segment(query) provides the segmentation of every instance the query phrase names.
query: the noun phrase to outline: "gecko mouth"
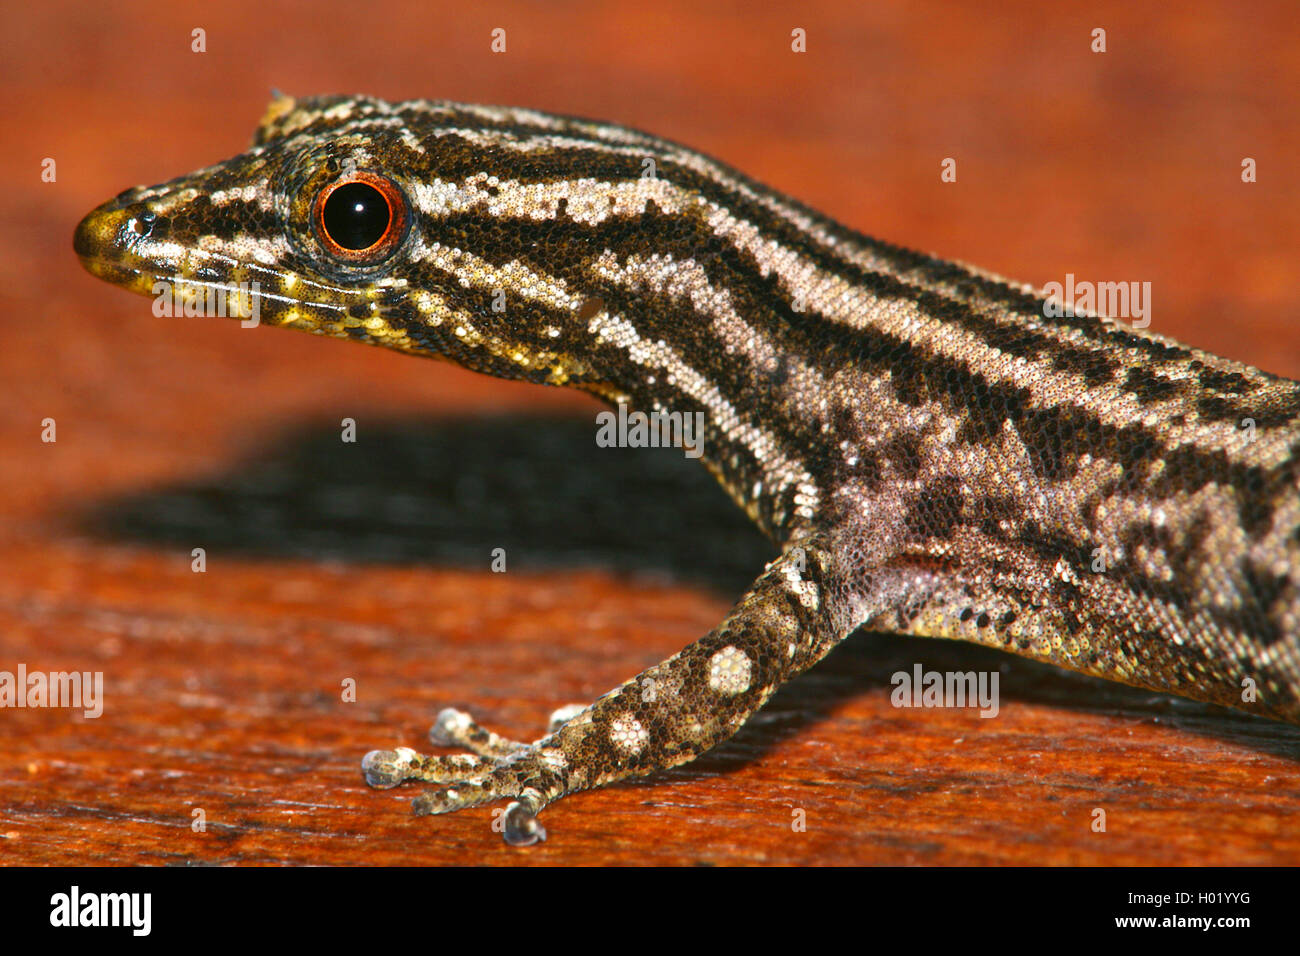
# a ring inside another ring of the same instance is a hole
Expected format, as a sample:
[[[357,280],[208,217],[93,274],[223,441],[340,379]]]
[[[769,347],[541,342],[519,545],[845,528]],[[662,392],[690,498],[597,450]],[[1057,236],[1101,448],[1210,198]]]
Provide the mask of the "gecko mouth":
[[[84,268],[98,278],[137,294],[155,298],[155,315],[231,318],[325,334],[385,344],[384,338],[401,339],[400,347],[411,348],[402,331],[393,329],[375,310],[368,292],[289,272],[207,247],[202,236],[173,234],[171,219],[154,211],[147,202],[137,199],[137,190],[129,190],[89,212],[76,227],[72,245]]]
[[[286,306],[311,306],[284,295],[277,275],[260,265],[194,249],[169,238],[170,222],[150,209],[146,203],[130,200],[131,190],[93,209],[77,224],[72,245],[84,268],[93,275],[119,287],[161,301],[154,314],[248,318],[255,316],[272,324],[282,324]]]
[[[95,208],[80,221],[73,235],[73,247],[84,268],[93,275],[115,285],[145,296],[158,296],[163,288],[195,287],[201,296],[205,287],[227,285],[239,263],[195,262],[193,254],[187,254],[181,244],[169,241],[170,222],[139,201],[130,201],[131,190]]]

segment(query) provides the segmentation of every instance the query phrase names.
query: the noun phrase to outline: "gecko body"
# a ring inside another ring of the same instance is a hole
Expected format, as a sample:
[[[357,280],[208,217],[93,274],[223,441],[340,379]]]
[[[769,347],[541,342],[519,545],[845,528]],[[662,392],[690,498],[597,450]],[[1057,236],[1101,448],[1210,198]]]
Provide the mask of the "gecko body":
[[[128,190],[85,217],[74,247],[92,274],[146,295],[162,280],[190,290],[258,288],[260,321],[443,359],[499,377],[577,388],[637,411],[702,415],[701,460],[781,551],[714,630],[588,705],[558,712],[548,733],[531,744],[497,737],[457,710],[442,713],[431,735],[469,753],[428,757],[406,748],[368,753],[362,766],[372,786],[426,781],[415,810],[434,814],[509,798],[505,838],[522,845],[545,836],[537,813],[563,795],[684,763],[731,736],[773,693],[859,627],[972,641],[1116,681],[1300,722],[1300,384],[1091,314],[1051,317],[1032,288],[863,236],[697,152],[629,128],[525,110],[430,101],[391,103],[357,96],[274,100],[248,153],[158,186]]]

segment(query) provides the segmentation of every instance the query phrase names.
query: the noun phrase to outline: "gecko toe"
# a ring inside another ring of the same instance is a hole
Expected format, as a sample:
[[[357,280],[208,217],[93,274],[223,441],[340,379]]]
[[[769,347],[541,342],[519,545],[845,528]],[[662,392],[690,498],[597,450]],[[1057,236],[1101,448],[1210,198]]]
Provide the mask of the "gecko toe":
[[[442,814],[481,805],[508,794],[498,793],[476,782],[464,781],[454,785],[426,791],[412,800],[412,811],[418,816]]]
[[[362,770],[368,785],[376,789],[389,789],[395,787],[408,778],[413,763],[418,757],[416,751],[402,747],[395,750],[372,750],[365,755],[362,761]]]
[[[444,708],[438,715],[428,734],[429,741],[434,745],[447,747],[464,745],[465,732],[467,728],[475,726],[474,722],[468,713],[454,708]]]
[[[505,812],[503,838],[508,845],[519,847],[527,847],[546,840],[547,832],[531,808],[517,801],[510,804]]]
[[[479,757],[494,759],[500,759],[527,747],[525,743],[500,736],[479,724],[466,712],[452,708],[446,708],[440,712],[428,734],[428,739],[436,746],[461,748]]]

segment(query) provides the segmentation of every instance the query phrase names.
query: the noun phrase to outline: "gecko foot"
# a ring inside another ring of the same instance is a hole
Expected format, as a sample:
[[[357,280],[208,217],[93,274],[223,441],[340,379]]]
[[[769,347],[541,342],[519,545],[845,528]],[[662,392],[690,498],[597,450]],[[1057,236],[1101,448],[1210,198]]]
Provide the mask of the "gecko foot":
[[[479,725],[466,713],[451,708],[441,711],[428,735],[433,745],[460,747],[470,752],[446,756],[427,756],[405,747],[367,752],[361,764],[367,784],[377,789],[389,789],[411,779],[437,785],[414,799],[412,808],[417,815],[443,814],[511,797],[516,798],[494,822],[508,844],[528,846],[546,839],[546,830],[536,818],[544,806],[567,791],[561,773],[563,760],[555,749],[545,746],[546,738],[531,744],[504,738]],[[585,708],[572,704],[551,714],[549,735]]]

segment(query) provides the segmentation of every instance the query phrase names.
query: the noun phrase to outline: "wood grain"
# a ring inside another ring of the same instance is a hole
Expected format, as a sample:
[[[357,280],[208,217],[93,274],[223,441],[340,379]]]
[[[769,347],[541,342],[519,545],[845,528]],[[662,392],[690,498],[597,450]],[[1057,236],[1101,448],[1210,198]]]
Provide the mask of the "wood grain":
[[[1300,58],[1286,5],[1187,5],[1175,19],[1102,3],[1083,18],[1024,2],[997,16],[909,6],[828,4],[797,21],[681,2],[616,9],[517,3],[452,14],[416,3],[372,3],[365,31],[342,4],[312,22],[241,0],[220,10],[140,3],[127,15],[57,2],[12,12],[1,86],[10,116],[0,237],[0,382],[0,669],[103,671],[106,709],[97,720],[65,710],[0,709],[0,863],[275,864],[597,863],[1300,864],[1300,730],[1107,684],[974,647],[861,633],[784,691],[732,742],[696,764],[645,782],[567,798],[544,813],[551,840],[526,852],[504,846],[486,809],[430,820],[409,816],[411,789],[374,793],[359,778],[360,755],[399,743],[418,747],[439,708],[460,705],[500,732],[534,737],[554,706],[592,698],[707,631],[771,553],[699,467],[670,453],[596,450],[591,402],[565,393],[498,382],[439,364],[216,320],[168,319],[82,273],[69,246],[77,217],[127,184],[161,180],[243,149],[269,89],[512,102],[636,124],[707,150],[864,230],[1040,283],[1064,276],[1154,281],[1155,329],[1287,375],[1300,376],[1295,269],[1300,253],[1295,176]],[[928,669],[999,671],[1000,714],[893,708],[889,675],[919,663]],[[1100,59],[1086,49],[1092,26],[1107,26],[1112,50]],[[254,55],[256,37],[292,35],[274,57]],[[507,28],[509,53],[489,54],[488,30]],[[791,27],[809,30],[809,54],[789,53]],[[1258,158],[1259,183],[1240,183],[1240,157]],[[958,184],[939,184],[939,162],[958,158]],[[357,420],[358,442],[338,442],[341,418]],[[207,29],[208,53],[189,52],[193,27]],[[58,182],[39,181],[45,156],[58,160]],[[507,573],[488,570],[494,547],[507,549]],[[57,443],[40,441],[42,419],[57,421]],[[191,571],[191,550],[206,548],[207,572]],[[1107,832],[1092,832],[1094,809],[1106,810]]]

